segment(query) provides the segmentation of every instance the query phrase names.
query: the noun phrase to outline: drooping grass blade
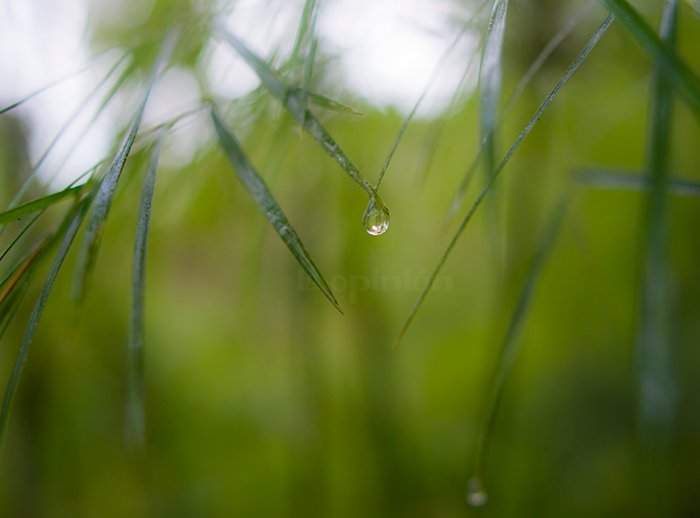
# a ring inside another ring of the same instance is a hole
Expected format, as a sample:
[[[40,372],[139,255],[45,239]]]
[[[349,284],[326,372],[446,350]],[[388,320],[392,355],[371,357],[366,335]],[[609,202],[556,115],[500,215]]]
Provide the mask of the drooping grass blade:
[[[337,300],[311,257],[305,249],[303,243],[274,198],[268,187],[245,155],[234,135],[230,132],[213,107],[211,113],[213,124],[223,150],[233,166],[239,178],[251,196],[264,213],[282,240],[289,249],[304,270],[319,288],[329,301],[342,313],[341,309]]]
[[[100,243],[103,230],[118,183],[139,129],[146,106],[162,66],[166,60],[175,44],[175,33],[171,32],[164,43],[162,49],[151,74],[144,97],[139,106],[130,129],[121,146],[112,159],[94,194],[94,205],[81,247],[76,270],[74,286],[74,298],[82,301],[90,274],[93,269]]]
[[[669,168],[671,145],[673,91],[663,67],[655,61],[651,82],[651,116],[647,143],[648,153],[648,175],[650,186],[646,213],[645,248],[641,289],[641,309],[639,321],[637,355],[637,371],[639,387],[639,409],[638,420],[640,437],[646,448],[663,448],[668,445],[676,412],[676,383],[672,366],[673,346],[671,335],[671,298],[669,289],[667,192],[669,188]],[[678,0],[666,0],[660,32],[662,42],[670,52],[674,53],[677,30]]]
[[[11,222],[21,219],[30,214],[41,211],[64,200],[66,197],[79,195],[85,188],[86,183],[82,185],[70,187],[56,193],[49,195],[43,197],[24,204],[4,212],[0,213],[0,225],[5,225]]]
[[[55,280],[88,209],[89,204],[87,199],[81,201],[75,210],[71,211],[65,219],[64,224],[57,234],[57,239],[61,239],[61,243],[47,278],[43,289],[33,309],[8,382],[0,411],[0,445],[1,447],[6,430],[12,403],[26,358],[44,308],[54,284]]]
[[[575,184],[596,189],[611,190],[627,190],[645,192],[652,190],[652,182],[648,175],[644,175],[627,172],[619,171],[580,170],[575,172],[573,177]],[[666,187],[667,194],[671,194],[681,196],[700,196],[700,182],[672,177],[668,176]]]
[[[564,86],[588,57],[615,18],[610,13],[605,19],[574,60],[547,97],[534,114],[496,167],[486,184],[479,194],[450,240],[446,248],[411,309],[398,337],[395,345],[399,344],[413,320],[416,314],[460,236],[501,172],[517,149],[532,130],[536,123],[555,99]]]
[[[142,189],[134,249],[132,273],[132,311],[130,339],[127,349],[127,402],[125,420],[125,433],[127,443],[139,447],[143,445],[145,433],[144,387],[144,378],[143,374],[144,366],[143,354],[144,342],[144,306],[146,259],[152,200],[155,185],[162,138],[162,132],[153,146]]]
[[[530,309],[534,293],[547,260],[550,256],[566,212],[566,203],[562,201],[554,210],[544,231],[529,269],[523,287],[512,315],[504,339],[497,357],[493,375],[491,379],[482,419],[477,438],[472,475],[468,487],[479,487],[484,501],[485,495],[481,481],[483,456],[492,428],[494,419],[505,383],[520,350],[520,337]],[[481,505],[486,502],[469,502],[473,505]]]
[[[655,32],[646,22],[634,7],[625,0],[601,0],[610,12],[614,14],[629,33],[652,59],[656,65],[692,109],[695,115],[700,118],[700,80],[682,59],[669,47],[667,42],[663,42]]]

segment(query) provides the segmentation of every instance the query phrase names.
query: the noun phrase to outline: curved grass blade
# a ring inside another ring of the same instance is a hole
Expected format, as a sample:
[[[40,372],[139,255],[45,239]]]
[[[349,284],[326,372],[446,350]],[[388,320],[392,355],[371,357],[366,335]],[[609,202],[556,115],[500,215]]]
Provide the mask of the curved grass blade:
[[[616,171],[581,170],[574,173],[574,182],[579,185],[598,189],[611,190],[626,190],[647,192],[652,189],[652,182],[648,176],[626,172]],[[668,194],[683,196],[700,196],[700,182],[671,177],[667,178],[666,190]]]
[[[616,16],[629,33],[652,59],[656,65],[692,109],[695,115],[700,118],[700,80],[682,59],[665,43],[659,37],[634,8],[625,0],[601,0],[608,10]]]
[[[668,230],[667,192],[669,188],[669,168],[671,145],[673,90],[661,65],[655,62],[651,87],[651,118],[647,146],[649,153],[647,166],[650,187],[646,217],[645,249],[641,287],[641,309],[639,321],[637,353],[637,371],[639,387],[639,398],[638,421],[640,437],[645,447],[654,450],[666,448],[670,439],[676,412],[677,389],[673,366],[673,343],[671,335],[671,300],[668,273]],[[674,52],[676,43],[678,8],[678,0],[666,0],[659,36],[669,52]]]
[[[561,201],[551,215],[529,269],[497,358],[486,401],[485,409],[479,431],[476,444],[472,478],[467,486],[483,488],[481,481],[483,456],[493,425],[494,419],[505,383],[520,349],[520,337],[530,309],[534,293],[547,260],[551,253],[565,215],[566,203]]]
[[[127,350],[127,403],[125,419],[125,432],[127,444],[138,447],[143,446],[145,434],[144,387],[143,365],[144,331],[144,306],[146,259],[152,200],[155,185],[162,138],[162,132],[153,146],[142,190],[136,232],[136,236],[134,248],[132,278],[132,320],[130,338]]]
[[[0,256],[0,262],[2,262],[9,253],[14,247],[21,239],[27,231],[31,228],[41,215],[44,212],[40,212],[40,213],[34,216],[15,237],[5,250]]]
[[[86,184],[70,187],[58,192],[32,201],[4,212],[0,213],[0,225],[5,225],[14,221],[19,220],[30,214],[41,211],[60,202],[67,197],[79,195],[84,189]]]
[[[304,270],[319,288],[329,301],[342,313],[339,303],[309,254],[305,249],[301,240],[264,182],[247,158],[235,137],[227,128],[214,108],[212,106],[211,113],[212,120],[222,148],[236,171],[239,178],[251,196],[264,213],[282,240],[286,245]]]
[[[140,104],[131,127],[122,144],[113,158],[98,186],[94,194],[94,207],[92,211],[81,247],[76,270],[73,295],[78,301],[83,299],[87,283],[94,266],[104,227],[118,183],[141,124],[146,106],[161,68],[174,46],[175,42],[175,33],[171,32],[167,37],[150,77],[143,99]]]
[[[89,199],[83,199],[75,210],[71,211],[65,219],[64,223],[56,236],[57,240],[63,235],[60,246],[48,275],[43,289],[33,309],[7,385],[0,411],[0,448],[6,431],[12,403],[26,358],[44,308],[54,284],[55,280],[88,209]]]
[[[352,180],[365,190],[370,197],[376,196],[374,189],[371,185],[363,176],[357,167],[350,159],[311,112],[307,109],[304,94],[296,89],[288,87],[274,70],[267,63],[254,53],[239,39],[222,26],[218,26],[218,31],[223,38],[239,55],[257,75],[265,89],[274,97],[279,100],[304,129],[319,143],[326,153],[334,159]]]
[[[460,236],[501,172],[517,149],[532,130],[536,123],[555,99],[564,86],[588,57],[613,21],[614,17],[611,13],[605,19],[574,60],[567,70],[535,113],[496,167],[486,184],[479,194],[450,240],[437,265],[431,274],[411,309],[394,346],[399,344],[413,320],[416,314]]]

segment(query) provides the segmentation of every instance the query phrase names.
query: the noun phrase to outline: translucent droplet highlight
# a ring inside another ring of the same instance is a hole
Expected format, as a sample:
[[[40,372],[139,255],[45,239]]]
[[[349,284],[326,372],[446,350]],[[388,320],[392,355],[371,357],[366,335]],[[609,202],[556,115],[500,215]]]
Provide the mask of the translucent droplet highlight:
[[[480,507],[484,505],[488,502],[488,496],[483,487],[481,480],[477,477],[472,477],[467,483],[467,492],[466,499],[469,505],[476,507]]]
[[[362,223],[367,233],[371,235],[380,235],[386,232],[389,226],[390,220],[390,216],[388,208],[379,200],[375,197],[372,197],[369,202],[362,219]]]

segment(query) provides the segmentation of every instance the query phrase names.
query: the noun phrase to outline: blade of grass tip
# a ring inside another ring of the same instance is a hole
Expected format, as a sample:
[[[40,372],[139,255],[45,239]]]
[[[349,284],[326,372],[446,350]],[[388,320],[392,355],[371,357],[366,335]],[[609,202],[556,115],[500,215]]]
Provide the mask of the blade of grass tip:
[[[700,80],[682,59],[662,41],[652,28],[647,24],[638,12],[625,0],[601,0],[607,9],[616,16],[628,32],[651,58],[664,74],[679,94],[683,98],[693,111],[696,117],[700,118]]]
[[[310,91],[306,91],[305,94],[308,102],[321,108],[333,111],[341,112],[359,116],[364,115],[361,111],[349,105],[323,95]]]
[[[574,174],[574,182],[579,185],[598,189],[611,190],[620,190],[639,191],[643,192],[650,191],[652,187],[652,183],[649,177],[644,175],[621,171],[578,170]],[[666,185],[667,194],[671,194],[681,196],[700,196],[700,182],[682,179],[669,176]]]
[[[35,164],[32,167],[32,169],[20,188],[11,201],[8,208],[14,207],[21,199],[27,191],[32,182],[50,154],[65,133],[70,128],[80,115],[127,57],[125,53],[109,70],[98,83],[87,95],[75,109],[63,124]]]
[[[153,194],[157,175],[158,163],[163,135],[162,131],[153,146],[142,190],[137,223],[133,260],[132,281],[132,320],[130,338],[127,350],[127,382],[128,390],[125,420],[126,442],[133,446],[140,447],[144,444],[145,428],[143,357],[144,339],[144,310],[146,255]]]
[[[171,32],[166,38],[158,58],[154,66],[144,95],[129,131],[96,189],[94,196],[94,205],[83,240],[76,269],[73,295],[76,300],[82,300],[90,274],[94,266],[104,227],[118,183],[141,124],[147,103],[161,69],[164,65],[175,44],[175,33]]]
[[[282,240],[304,270],[338,311],[343,314],[338,302],[324,278],[305,248],[299,236],[289,222],[286,216],[272,195],[267,186],[247,158],[235,137],[227,128],[213,107],[211,111],[212,120],[222,148],[235,170],[239,178],[251,196],[264,213]]]
[[[87,211],[89,204],[87,200],[83,200],[74,211],[71,211],[65,219],[63,226],[56,235],[56,239],[61,239],[61,243],[47,278],[43,289],[32,311],[6,388],[0,412],[0,447],[1,449],[6,430],[12,404],[24,364],[28,356],[29,349],[45,306],[54,284],[55,280]]]
[[[298,122],[321,146],[326,153],[333,158],[352,180],[365,190],[370,197],[377,197],[374,189],[370,183],[365,179],[357,167],[334,140],[317,119],[306,107],[301,96],[294,89],[290,89],[280,78],[276,72],[263,60],[251,51],[243,42],[219,24],[216,28],[221,36],[239,55],[257,75],[265,89],[274,97],[279,100]]]
[[[525,138],[529,135],[536,123],[555,99],[563,87],[588,57],[613,21],[614,17],[611,13],[605,19],[574,60],[547,97],[534,114],[496,167],[486,184],[479,194],[450,240],[437,265],[431,274],[411,309],[394,346],[399,344],[413,320],[417,312],[456,243],[467,225],[503,169]]]
[[[671,304],[668,281],[668,236],[667,193],[669,181],[669,168],[671,144],[673,92],[662,67],[656,62],[651,80],[651,116],[647,146],[648,150],[648,175],[651,187],[648,197],[643,275],[641,283],[641,303],[637,344],[637,371],[639,387],[638,423],[640,436],[645,447],[653,449],[667,447],[671,436],[675,414],[677,388],[673,369],[671,327]],[[670,52],[674,52],[676,40],[678,0],[666,0],[660,31],[662,41]]]
[[[481,480],[483,456],[493,425],[494,419],[506,380],[520,351],[520,337],[530,309],[534,293],[545,265],[550,255],[559,232],[566,210],[566,204],[563,200],[555,208],[544,231],[529,269],[497,358],[486,401],[484,413],[477,438],[472,475],[471,479],[468,483],[468,488],[479,487],[478,502],[473,494],[468,494],[467,498],[472,505],[484,505],[486,498]]]
[[[82,185],[70,187],[58,192],[43,197],[24,204],[4,212],[0,213],[0,225],[5,225],[11,222],[21,219],[30,214],[41,211],[62,201],[69,196],[77,196],[84,190],[85,184]]]

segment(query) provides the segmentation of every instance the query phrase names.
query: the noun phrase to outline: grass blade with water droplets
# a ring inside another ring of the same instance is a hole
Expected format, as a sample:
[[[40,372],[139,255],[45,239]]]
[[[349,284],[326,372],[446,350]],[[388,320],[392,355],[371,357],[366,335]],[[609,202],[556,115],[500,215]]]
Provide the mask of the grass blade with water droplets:
[[[287,219],[284,213],[272,195],[267,186],[247,158],[235,137],[228,129],[213,107],[211,113],[213,124],[223,150],[234,167],[239,178],[256,203],[261,209],[278,234],[304,270],[333,305],[342,313],[340,306],[328,285],[309,254],[306,251],[300,238]]]
[[[614,14],[642,48],[653,60],[668,80],[691,107],[696,117],[700,118],[700,81],[695,74],[681,58],[663,42],[650,26],[646,23],[639,13],[625,0],[601,0],[610,12]]]
[[[143,367],[144,329],[144,307],[146,256],[152,201],[156,178],[162,138],[162,132],[157,139],[153,147],[142,189],[137,225],[133,259],[132,282],[132,314],[130,339],[127,349],[127,403],[125,419],[125,428],[126,440],[128,444],[139,447],[143,445],[145,432],[144,387]]]
[[[560,91],[587,58],[615,18],[611,13],[605,19],[574,60],[567,70],[535,113],[496,167],[488,182],[481,191],[460,224],[457,230],[453,235],[429,278],[411,309],[397,339],[395,346],[399,344],[413,320],[417,312],[460,236],[485,197],[498,176],[525,138],[529,135],[536,123],[555,99]]]

